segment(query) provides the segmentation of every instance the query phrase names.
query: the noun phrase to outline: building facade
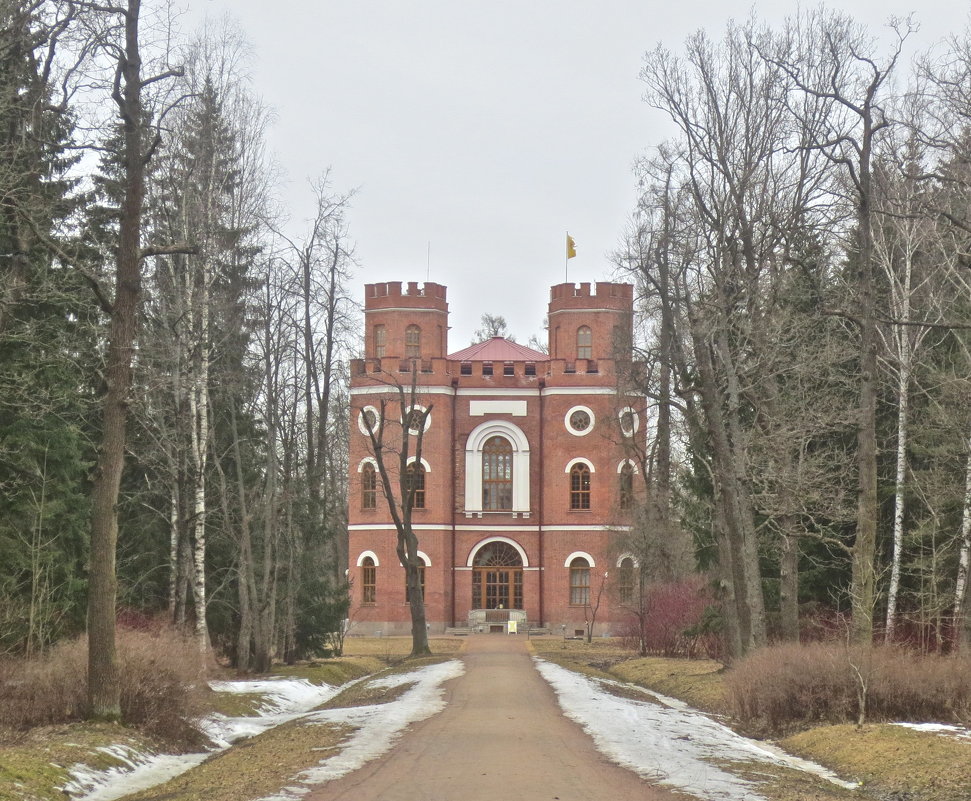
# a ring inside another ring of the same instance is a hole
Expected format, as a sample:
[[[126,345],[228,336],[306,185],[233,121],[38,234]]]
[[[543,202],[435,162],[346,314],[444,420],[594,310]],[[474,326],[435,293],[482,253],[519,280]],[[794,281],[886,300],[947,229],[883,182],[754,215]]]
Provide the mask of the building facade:
[[[412,519],[425,567],[423,581],[427,619],[433,633],[473,621],[499,621],[496,610],[521,610],[530,624],[573,634],[585,629],[595,614],[595,634],[618,630],[633,571],[632,559],[618,546],[638,483],[637,444],[643,441],[646,425],[643,400],[626,397],[618,390],[618,368],[629,364],[630,351],[616,359],[618,343],[631,343],[632,286],[607,282],[553,285],[549,303],[549,354],[497,337],[449,354],[447,288],[439,284],[390,282],[365,286],[365,358],[353,362],[350,394],[349,575],[352,580],[352,622],[355,633],[407,633],[411,626],[404,571],[395,553],[396,532],[384,493],[366,419],[384,427],[385,461],[396,487],[400,438],[409,437],[409,479],[417,489]],[[412,406],[425,413],[420,461],[414,458],[418,419]]]

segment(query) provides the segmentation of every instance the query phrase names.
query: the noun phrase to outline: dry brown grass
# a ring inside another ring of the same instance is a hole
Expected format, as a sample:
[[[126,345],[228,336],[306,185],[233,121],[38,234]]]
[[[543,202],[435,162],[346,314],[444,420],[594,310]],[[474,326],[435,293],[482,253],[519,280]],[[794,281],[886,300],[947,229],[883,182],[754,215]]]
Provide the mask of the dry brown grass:
[[[198,649],[190,642],[171,630],[165,629],[154,632],[120,631],[117,642],[120,667],[122,720],[125,724],[137,727],[171,746],[188,747],[200,745],[203,738],[190,723],[202,710],[201,670],[202,662]],[[84,638],[58,645],[42,660],[6,662],[0,669],[0,730],[21,731],[39,726],[67,723],[83,719],[86,705],[87,645]]]
[[[373,657],[382,660],[386,665],[406,658],[411,651],[412,641],[410,636],[366,637],[347,636],[344,646],[344,656]],[[461,651],[465,643],[464,639],[453,637],[434,637],[429,639],[429,645],[433,654],[438,655],[453,655]]]
[[[612,678],[631,683],[680,699],[699,709],[717,713],[725,712],[722,665],[714,660],[695,660],[659,657],[631,658],[631,653],[619,638],[597,639],[588,644],[584,641],[563,640],[555,637],[543,637],[530,640],[531,647],[537,655],[568,668],[590,675]]]
[[[861,674],[866,680],[866,720],[871,721],[920,721],[971,722],[971,658],[925,656],[895,647],[875,647],[869,650],[850,649],[838,643],[779,644],[759,650],[737,663],[726,675],[727,698],[733,717],[748,729],[769,734],[782,734],[817,724],[856,722],[859,710],[858,693]]]
[[[870,725],[858,730],[854,725],[842,724],[813,728],[782,740],[780,744],[788,751],[823,764],[848,779],[860,781],[868,795],[880,798],[928,801],[971,801],[971,746],[948,737],[886,724]]]

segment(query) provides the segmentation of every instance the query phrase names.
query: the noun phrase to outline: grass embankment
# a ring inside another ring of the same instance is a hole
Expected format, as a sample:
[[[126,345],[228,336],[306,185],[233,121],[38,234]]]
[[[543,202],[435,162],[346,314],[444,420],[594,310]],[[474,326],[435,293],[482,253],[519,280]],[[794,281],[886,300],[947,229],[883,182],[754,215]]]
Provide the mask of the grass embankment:
[[[342,744],[356,729],[350,727],[296,720],[255,736],[212,758],[178,777],[148,790],[126,796],[119,801],[160,801],[177,798],[181,801],[228,801],[272,795],[291,783],[295,776],[339,752]],[[315,683],[322,683],[322,677],[339,675],[344,681],[323,683],[345,684],[350,672],[359,672],[354,678],[362,678],[317,708],[331,709],[390,703],[412,687],[411,683],[390,688],[374,687],[373,683],[389,675],[408,672],[424,666],[448,660],[460,651],[465,642],[452,639],[436,639],[431,642],[432,656],[409,658],[410,638],[355,638],[345,643],[345,657],[289,667],[282,667],[273,674],[304,678]]]
[[[63,801],[65,795],[60,788],[70,780],[69,768],[79,764],[95,771],[125,766],[124,761],[101,749],[120,744],[140,753],[172,751],[169,747],[135,729],[119,725],[78,722],[60,725],[38,726],[24,731],[0,730],[0,801]],[[245,741],[159,787],[129,797],[133,799],[162,798],[164,793],[167,798],[231,800],[259,796],[258,789],[279,790],[288,778],[332,755],[352,730],[341,727],[295,721]],[[276,667],[271,675],[303,679],[318,685],[338,686],[358,679],[405,671],[453,657],[465,643],[457,640],[433,640],[433,656],[409,661],[410,637],[369,639],[348,638],[344,657]],[[209,691],[201,694],[200,714],[219,713],[231,717],[256,716],[266,699],[261,693],[222,693]],[[367,682],[358,682],[331,700],[324,707],[348,706],[389,702],[409,688],[371,689]],[[228,672],[218,678],[231,679],[236,677]]]
[[[971,743],[928,732],[916,731],[888,724],[872,724],[859,729],[853,725],[819,725],[777,741],[786,751],[826,766],[845,779],[862,783],[859,790],[851,794],[806,774],[764,766],[730,765],[734,773],[757,780],[760,794],[775,801],[819,801],[860,797],[906,801],[971,801]],[[681,700],[708,713],[725,716],[729,711],[725,669],[714,661],[632,657],[616,640],[604,639],[589,643],[548,637],[530,640],[534,652],[543,658],[587,675],[629,682]]]

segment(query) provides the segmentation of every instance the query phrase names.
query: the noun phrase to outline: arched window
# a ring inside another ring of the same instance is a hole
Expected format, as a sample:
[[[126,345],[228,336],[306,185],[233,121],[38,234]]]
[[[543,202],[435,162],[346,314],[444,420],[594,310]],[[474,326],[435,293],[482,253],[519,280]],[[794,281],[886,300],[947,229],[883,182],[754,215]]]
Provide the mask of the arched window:
[[[588,510],[592,507],[590,501],[591,489],[591,471],[587,464],[578,461],[570,470],[570,510]]]
[[[418,580],[422,601],[425,597],[425,565],[421,565],[417,568],[418,572]],[[410,594],[407,579],[407,569],[405,572],[405,602],[410,604]]]
[[[513,455],[511,443],[503,437],[493,435],[484,445],[482,451],[482,509],[486,511],[505,511],[512,510],[513,490]]]
[[[570,606],[585,606],[589,604],[590,594],[590,564],[584,557],[575,557],[570,563]]]
[[[365,556],[361,561],[362,604],[374,604],[376,601],[376,566],[373,558],[369,556]]]
[[[634,560],[630,557],[624,557],[620,563],[618,573],[618,599],[620,603],[628,605],[633,603],[635,598],[635,569]]]
[[[425,509],[425,471],[423,465],[417,462],[414,462],[407,467],[406,480],[406,491],[413,494],[413,498],[412,509]]]
[[[592,332],[589,326],[581,326],[577,332],[577,358],[584,359],[592,359]]]
[[[413,324],[407,327],[405,333],[405,358],[421,358],[421,330],[419,326]]]
[[[633,466],[629,463],[625,463],[621,468],[619,475],[619,505],[622,510],[628,510],[632,508],[634,503],[634,486],[633,482],[634,470]]]
[[[374,354],[376,358],[384,358],[386,354],[386,327],[383,325],[375,325],[373,331],[373,336]]]
[[[377,477],[374,465],[370,463],[366,463],[361,470],[362,506],[363,509],[375,509],[377,496]]]

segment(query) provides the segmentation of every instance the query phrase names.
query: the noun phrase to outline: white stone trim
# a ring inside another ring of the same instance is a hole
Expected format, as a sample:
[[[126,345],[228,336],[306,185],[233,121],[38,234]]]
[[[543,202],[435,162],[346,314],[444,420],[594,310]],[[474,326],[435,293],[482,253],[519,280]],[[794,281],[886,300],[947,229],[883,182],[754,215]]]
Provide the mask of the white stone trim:
[[[628,559],[632,559],[635,570],[639,568],[639,560],[631,553],[626,552],[619,555],[617,559],[616,566],[618,569],[621,568],[623,560]]]
[[[432,565],[431,561],[427,554],[420,550],[417,553],[418,557],[424,562],[425,567],[431,567]],[[403,566],[399,560],[399,566],[403,568]]]
[[[380,307],[367,310],[375,313],[392,312],[420,313],[423,314],[428,313],[449,314],[446,310],[433,308],[399,307]],[[375,298],[387,297],[387,295],[380,295]]]
[[[527,416],[527,400],[471,400],[469,403],[469,417],[476,417],[494,414],[508,414],[515,417],[523,417]]]
[[[356,566],[361,568],[363,565],[363,560],[369,556],[374,562],[374,566],[376,567],[380,566],[379,560],[377,556],[372,550],[367,550],[360,553],[357,559]]]
[[[592,432],[596,424],[596,416],[592,409],[584,405],[577,405],[570,408],[564,416],[564,425],[568,432],[575,436],[580,437],[585,436]],[[578,411],[584,412],[589,416],[590,422],[589,426],[585,429],[581,430],[575,429],[571,423],[571,416]]]
[[[374,430],[376,432],[381,428],[381,413],[376,407],[369,405],[363,407],[358,411],[357,420],[357,424],[360,431],[364,436],[369,436],[368,430],[364,423],[363,414],[369,410],[374,412],[376,423]]]
[[[636,410],[630,406],[626,406],[618,411],[618,419],[620,430],[625,437],[633,437],[639,428],[640,422],[640,417]],[[633,422],[633,429],[626,429],[623,424],[624,416],[629,413]]]
[[[423,468],[425,473],[430,473],[431,469],[429,463],[423,458],[421,458],[421,464]],[[407,465],[413,464],[417,458],[413,455],[407,458]]]
[[[349,396],[381,394],[384,394],[398,398],[397,387],[393,384],[386,384],[388,385],[353,387],[349,390]],[[432,394],[454,395],[455,391],[451,387],[443,386],[429,386],[419,385],[416,389],[416,395],[421,396]],[[406,398],[410,397],[410,386],[405,391]]]
[[[529,513],[529,485],[530,455],[528,439],[520,428],[511,422],[502,420],[489,420],[476,427],[469,435],[466,446],[465,492],[465,512],[483,512],[482,505],[482,449],[486,441],[493,436],[502,436],[511,443],[512,451],[513,486],[512,509],[507,511],[518,513]]]
[[[359,464],[357,470],[358,473],[362,473],[365,464],[371,464],[375,468],[376,472],[378,468],[377,462],[375,458],[371,456],[367,456],[362,459]]]
[[[593,463],[588,459],[584,457],[577,457],[568,462],[564,472],[569,474],[574,466],[577,464],[585,464],[590,470],[591,474],[596,472]]]
[[[410,423],[410,415],[413,410],[418,410],[424,413],[427,411],[427,407],[417,404],[406,406],[406,410],[402,422],[402,427],[406,429],[411,436],[417,436],[417,431],[412,430],[410,426],[406,426],[406,421]],[[423,431],[427,432],[431,425],[432,420],[432,416],[429,412],[425,418]]]
[[[596,567],[595,561],[589,553],[581,551],[575,551],[568,555],[563,566],[569,568],[573,559],[578,558],[582,558],[586,559],[590,568]]]
[[[576,531],[607,531],[620,532],[632,530],[630,525],[560,525],[538,526],[522,526],[516,525],[498,526],[484,518],[482,524],[470,525],[455,525],[455,531],[482,531],[482,530],[519,532]],[[348,525],[348,531],[391,531],[396,529],[394,524],[380,524],[363,523]],[[416,531],[451,531],[452,527],[448,522],[439,524],[413,524],[412,529]]]
[[[630,465],[633,469],[633,473],[636,475],[640,473],[639,467],[637,463],[631,459],[625,458],[618,463],[617,470],[618,475],[621,473],[625,465]]]
[[[543,389],[541,394],[544,396],[565,395],[613,395],[617,393],[616,388],[610,387],[595,387],[548,387]]]
[[[460,396],[474,396],[493,397],[497,396],[520,397],[535,397],[540,395],[540,389],[518,388],[509,388],[483,387],[479,388],[467,387],[456,389],[456,394]]]
[[[474,559],[479,550],[486,545],[493,542],[502,542],[511,545],[520,554],[523,569],[529,567],[527,556],[525,551],[519,543],[510,538],[502,536],[492,536],[481,540],[472,546],[467,557],[466,567],[470,568],[474,566]]]
[[[606,308],[563,308],[548,313],[550,317],[563,313],[609,313],[621,315],[629,313],[621,310]]]
[[[348,530],[359,531],[373,531],[396,530],[396,526],[392,523],[388,524],[375,524],[365,523],[363,524],[352,524],[348,526]],[[431,531],[445,531],[450,530],[449,524],[413,524],[412,529],[416,531],[422,530]]]

